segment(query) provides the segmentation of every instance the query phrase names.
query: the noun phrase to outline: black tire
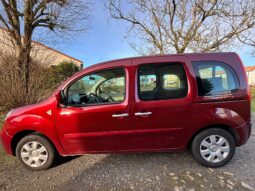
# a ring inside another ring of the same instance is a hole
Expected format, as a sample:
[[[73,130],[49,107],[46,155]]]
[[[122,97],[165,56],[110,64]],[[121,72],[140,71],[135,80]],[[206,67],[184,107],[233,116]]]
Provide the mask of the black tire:
[[[220,167],[226,164],[231,160],[235,153],[236,146],[235,141],[233,137],[230,133],[223,129],[217,128],[211,128],[203,131],[196,135],[194,139],[193,140],[191,150],[194,158],[202,165],[208,167],[215,168]],[[221,136],[226,139],[229,145],[229,153],[227,157],[221,161],[216,163],[210,162],[204,159],[200,152],[200,146],[203,140],[209,136],[211,135],[217,135]]]
[[[27,136],[26,136],[19,141],[16,148],[16,155],[21,163],[28,169],[34,171],[45,170],[51,167],[54,163],[54,161],[56,156],[56,152],[52,144],[43,136],[39,134],[31,134]],[[27,143],[31,142],[34,141],[39,143],[45,147],[47,151],[48,157],[46,161],[42,166],[36,167],[32,167],[27,164],[22,160],[21,155],[21,150],[23,146]]]

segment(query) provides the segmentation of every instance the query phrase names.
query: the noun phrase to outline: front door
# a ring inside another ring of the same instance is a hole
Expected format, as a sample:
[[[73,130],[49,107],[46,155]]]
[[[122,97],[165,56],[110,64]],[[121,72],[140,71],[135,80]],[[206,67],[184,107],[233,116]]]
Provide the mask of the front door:
[[[192,71],[190,62],[183,56],[166,56],[146,60],[138,59],[133,62],[136,72],[136,87],[134,113],[134,125],[135,129],[144,131],[143,138],[143,142],[141,142],[141,147],[149,150],[174,149],[182,148],[187,137],[189,129],[191,125],[188,119],[192,118],[192,91],[193,81],[189,71]]]
[[[117,64],[121,66],[119,67],[108,69],[104,69],[86,74],[70,85],[67,90],[68,106],[64,108],[62,107],[58,107],[56,113],[56,126],[62,145],[67,152],[71,154],[81,154],[87,152],[109,152],[117,150],[123,150],[127,149],[127,143],[125,137],[127,131],[133,128],[130,118],[131,106],[129,102],[128,86],[129,82],[129,71],[130,61],[124,61]]]

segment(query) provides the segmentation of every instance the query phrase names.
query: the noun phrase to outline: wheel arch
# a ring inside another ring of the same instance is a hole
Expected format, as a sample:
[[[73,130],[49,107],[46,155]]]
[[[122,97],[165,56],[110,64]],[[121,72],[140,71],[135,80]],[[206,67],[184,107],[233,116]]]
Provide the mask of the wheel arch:
[[[186,148],[189,149],[190,149],[193,141],[196,136],[197,135],[201,132],[208,129],[215,128],[223,129],[230,133],[233,137],[235,141],[235,144],[238,145],[240,141],[240,138],[236,130],[233,128],[227,125],[223,124],[212,124],[214,125],[209,125],[202,128],[196,131],[189,140],[189,141]]]
[[[59,153],[59,151],[55,145],[51,140],[50,138],[49,138],[44,134],[43,133],[32,130],[24,130],[19,132],[14,135],[11,141],[11,151],[13,156],[16,156],[16,152],[15,151],[18,144],[21,139],[27,136],[32,134],[36,134],[41,136],[48,140],[51,144],[57,153]]]
[[[6,127],[5,126],[6,131],[12,138],[10,142],[10,147],[11,145],[10,151],[12,155],[15,155],[15,149],[17,145],[18,141],[19,141],[25,136],[32,133],[38,133],[45,137],[53,145],[56,150],[61,156],[66,155],[66,151],[65,150],[62,146],[55,128],[54,120],[52,120],[44,116],[28,114],[24,114],[16,117],[9,121]]]

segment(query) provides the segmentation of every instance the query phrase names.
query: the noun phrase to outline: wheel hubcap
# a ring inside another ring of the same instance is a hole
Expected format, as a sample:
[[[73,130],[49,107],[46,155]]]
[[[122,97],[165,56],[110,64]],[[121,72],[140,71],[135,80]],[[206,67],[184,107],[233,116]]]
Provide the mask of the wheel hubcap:
[[[227,158],[230,152],[230,147],[228,141],[223,137],[219,135],[210,135],[203,140],[200,145],[200,153],[205,160],[209,162],[216,163],[220,162]]]
[[[212,152],[216,152],[218,150],[218,146],[216,145],[211,145],[213,146],[209,146],[211,147],[209,148]]]
[[[41,143],[34,141],[24,144],[23,147],[21,149],[21,158],[25,164],[26,164],[31,167],[39,167],[45,164],[48,158],[48,153],[46,147],[41,144]]]

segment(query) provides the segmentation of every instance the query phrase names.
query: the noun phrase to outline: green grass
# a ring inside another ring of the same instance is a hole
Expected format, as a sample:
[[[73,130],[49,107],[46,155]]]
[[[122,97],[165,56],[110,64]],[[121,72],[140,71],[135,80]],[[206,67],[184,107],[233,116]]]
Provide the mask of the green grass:
[[[252,112],[255,112],[255,88],[251,88],[250,90],[251,90],[252,99],[251,108]]]

